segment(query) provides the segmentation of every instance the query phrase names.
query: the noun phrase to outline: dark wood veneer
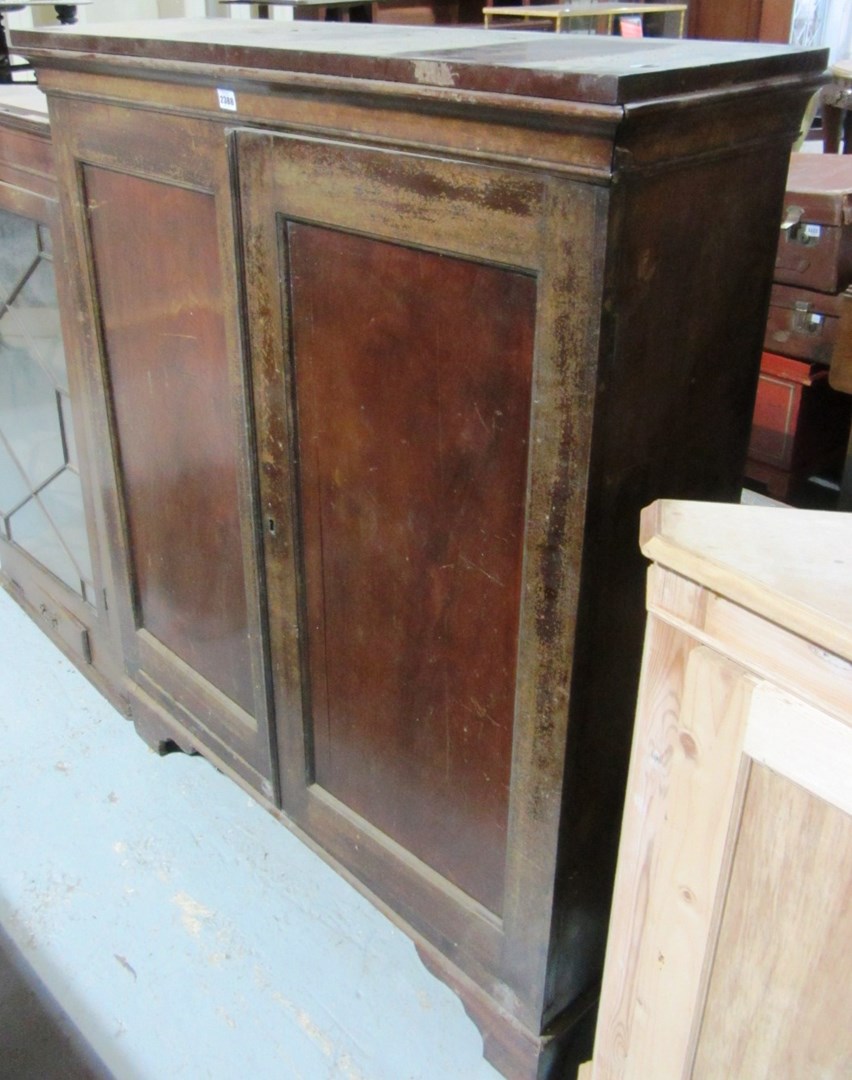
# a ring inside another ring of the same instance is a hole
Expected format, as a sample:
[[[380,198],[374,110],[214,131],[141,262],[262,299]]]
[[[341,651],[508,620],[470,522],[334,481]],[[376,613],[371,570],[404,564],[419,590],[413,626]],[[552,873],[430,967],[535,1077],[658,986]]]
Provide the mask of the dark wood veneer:
[[[119,456],[121,461],[138,625],[150,633],[246,711],[252,712],[254,695],[247,637],[246,593],[240,533],[236,448],[231,429],[223,292],[216,240],[215,204],[211,194],[87,165],[83,173]],[[163,258],[177,232],[184,242]]]
[[[522,556],[536,282],[525,274],[299,223],[286,225],[298,446],[310,717],[315,781],[495,912],[501,910],[507,824]]]

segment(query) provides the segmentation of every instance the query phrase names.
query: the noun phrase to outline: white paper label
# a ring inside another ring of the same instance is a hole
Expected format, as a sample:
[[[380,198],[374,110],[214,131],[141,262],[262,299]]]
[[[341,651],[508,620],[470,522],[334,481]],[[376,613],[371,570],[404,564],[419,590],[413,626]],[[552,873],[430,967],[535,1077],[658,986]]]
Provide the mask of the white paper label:
[[[809,239],[819,239],[821,236],[821,226],[817,224],[806,224],[804,227],[804,235]]]
[[[236,97],[234,91],[223,89],[217,89],[218,101],[220,109],[230,111],[237,111]]]

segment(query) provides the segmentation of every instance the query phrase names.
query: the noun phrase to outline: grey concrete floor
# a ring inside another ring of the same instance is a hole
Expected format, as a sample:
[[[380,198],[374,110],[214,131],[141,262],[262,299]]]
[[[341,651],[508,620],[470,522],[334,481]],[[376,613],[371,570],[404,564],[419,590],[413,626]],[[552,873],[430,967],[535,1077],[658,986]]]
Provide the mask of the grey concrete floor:
[[[22,1010],[0,1018],[0,1080],[73,1080],[93,1074],[71,1070],[94,1065],[72,1054],[75,1027],[116,1080],[452,1080],[499,1080],[496,1072],[483,1058],[481,1036],[456,996],[423,967],[410,940],[327,864],[201,757],[152,755],[125,720],[93,689],[4,592],[0,591],[0,926],[49,993],[19,998]],[[61,1039],[54,1056],[26,1065],[22,1052],[48,1051],[49,1036],[29,1007],[51,1014],[53,997],[72,1023],[52,1012]]]

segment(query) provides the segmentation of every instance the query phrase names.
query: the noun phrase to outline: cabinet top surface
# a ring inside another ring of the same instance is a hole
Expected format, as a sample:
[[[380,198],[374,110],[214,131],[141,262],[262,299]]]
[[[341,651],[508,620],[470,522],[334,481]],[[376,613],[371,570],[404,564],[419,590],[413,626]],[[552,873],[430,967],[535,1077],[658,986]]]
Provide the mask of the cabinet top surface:
[[[640,543],[645,556],[829,650],[852,662],[852,514],[779,508],[663,500],[643,511]]]
[[[714,42],[656,38],[636,40],[604,36],[556,35],[514,31],[455,28],[216,19],[196,20],[180,19],[46,28],[13,32],[15,50],[34,58],[39,64],[62,63],[72,53],[88,62],[107,57],[112,60],[241,69],[245,72],[270,70],[397,82],[456,90],[477,90],[605,104],[624,104],[652,98],[726,89],[745,83],[771,82],[788,76],[821,75],[826,65],[826,50],[734,42]]]

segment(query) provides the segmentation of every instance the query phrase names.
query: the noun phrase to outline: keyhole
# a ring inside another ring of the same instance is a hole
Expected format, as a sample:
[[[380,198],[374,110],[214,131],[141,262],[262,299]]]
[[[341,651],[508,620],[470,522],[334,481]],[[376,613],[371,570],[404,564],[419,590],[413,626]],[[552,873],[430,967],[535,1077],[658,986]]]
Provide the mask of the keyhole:
[[[274,536],[276,533],[276,521],[272,518],[268,518],[268,528],[270,535]]]

